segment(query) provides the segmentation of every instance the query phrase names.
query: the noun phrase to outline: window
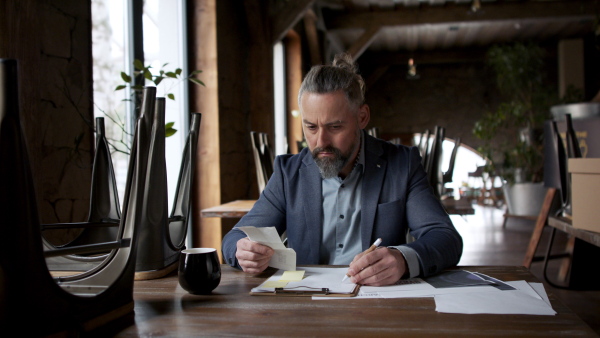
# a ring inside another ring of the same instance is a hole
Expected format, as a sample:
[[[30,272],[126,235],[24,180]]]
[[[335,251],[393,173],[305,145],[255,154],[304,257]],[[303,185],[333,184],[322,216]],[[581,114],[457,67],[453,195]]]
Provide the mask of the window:
[[[135,35],[133,25],[134,3],[142,1],[143,7],[142,20],[144,65],[152,65],[153,73],[157,73],[165,63],[164,70],[182,69],[182,74],[188,74],[185,44],[186,39],[185,30],[186,24],[184,12],[185,4],[183,0],[92,0],[93,77],[94,81],[94,116],[105,117],[106,133],[112,148],[112,158],[120,197],[122,201],[128,166],[128,148],[134,128],[133,108],[128,100],[132,96],[128,90],[115,91],[116,86],[123,83],[120,76],[121,70],[132,76],[134,59],[133,42],[141,38]],[[169,79],[162,82],[157,88],[157,96],[164,96],[168,93],[173,93],[175,100],[166,99],[166,121],[175,123],[173,127],[179,131],[166,139],[166,156],[169,196],[169,206],[171,206],[177,182],[182,152],[188,131],[188,121],[189,109],[187,83]]]

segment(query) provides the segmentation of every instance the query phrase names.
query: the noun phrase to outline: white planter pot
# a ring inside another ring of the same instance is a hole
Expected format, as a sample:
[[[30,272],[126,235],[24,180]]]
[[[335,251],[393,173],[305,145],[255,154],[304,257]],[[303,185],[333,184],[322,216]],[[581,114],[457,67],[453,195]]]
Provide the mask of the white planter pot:
[[[504,196],[508,209],[509,214],[517,216],[538,216],[546,194],[546,189],[542,182],[538,183],[516,183],[511,185],[507,184],[503,185]]]

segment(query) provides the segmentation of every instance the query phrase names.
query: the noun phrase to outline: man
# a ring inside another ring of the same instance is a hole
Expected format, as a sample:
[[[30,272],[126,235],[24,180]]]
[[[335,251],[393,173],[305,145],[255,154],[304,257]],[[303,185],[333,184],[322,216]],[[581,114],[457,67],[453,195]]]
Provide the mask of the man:
[[[377,286],[394,284],[401,278],[431,275],[458,263],[462,252],[462,240],[439,201],[434,195],[421,165],[418,149],[399,146],[368,136],[363,130],[370,120],[370,109],[364,102],[364,80],[356,72],[356,67],[348,54],[337,55],[332,66],[314,66],[304,79],[298,97],[304,132],[308,147],[296,155],[277,156],[274,165],[274,172],[261,196],[252,209],[223,239],[223,256],[228,264],[253,274],[259,273],[266,269],[273,253],[272,249],[249,240],[241,230],[235,229],[240,226],[275,227],[280,234],[287,230],[288,246],[297,252],[297,264],[317,264],[350,265],[348,272],[353,283]],[[362,254],[378,238],[383,238],[382,246],[367,254]],[[408,229],[416,241],[405,243]]]

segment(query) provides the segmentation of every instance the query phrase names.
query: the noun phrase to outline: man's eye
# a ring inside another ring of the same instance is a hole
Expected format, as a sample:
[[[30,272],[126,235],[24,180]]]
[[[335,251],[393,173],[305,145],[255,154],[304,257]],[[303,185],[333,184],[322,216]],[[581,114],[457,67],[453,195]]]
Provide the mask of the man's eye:
[[[337,130],[341,128],[341,126],[339,125],[333,125],[329,127],[333,130]]]
[[[306,125],[306,128],[309,130],[315,130],[316,128],[316,126],[312,125]]]

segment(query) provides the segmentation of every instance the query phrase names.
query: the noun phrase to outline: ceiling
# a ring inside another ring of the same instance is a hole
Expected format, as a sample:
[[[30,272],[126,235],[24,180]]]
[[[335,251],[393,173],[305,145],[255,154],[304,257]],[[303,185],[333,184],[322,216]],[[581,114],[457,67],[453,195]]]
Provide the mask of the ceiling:
[[[599,0],[490,0],[486,1],[462,0],[316,0],[305,19],[305,24],[312,16],[315,29],[323,33],[328,46],[323,49],[324,59],[329,59],[332,53],[348,50],[356,59],[366,52],[373,53],[410,53],[435,51],[450,54],[457,50],[465,51],[482,49],[493,44],[512,41],[532,40],[542,42],[585,36],[594,33],[599,5]],[[465,53],[454,57],[465,57]]]

